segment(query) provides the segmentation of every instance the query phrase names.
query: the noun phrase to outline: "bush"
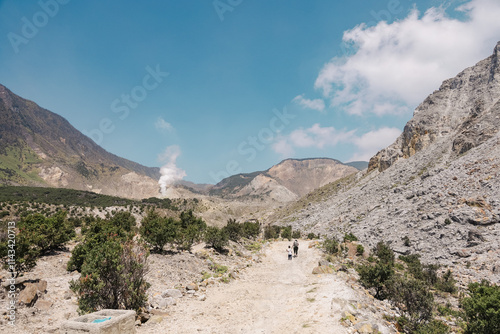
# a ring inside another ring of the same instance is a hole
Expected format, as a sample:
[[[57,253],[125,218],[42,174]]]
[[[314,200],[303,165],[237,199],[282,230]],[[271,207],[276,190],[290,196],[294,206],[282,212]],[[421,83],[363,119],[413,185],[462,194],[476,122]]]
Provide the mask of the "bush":
[[[415,332],[413,333],[418,334],[448,334],[449,332],[449,327],[444,323],[440,321],[434,319],[424,324],[419,325]]]
[[[147,300],[146,292],[150,285],[145,280],[147,269],[146,261],[148,256],[147,251],[141,246],[129,241],[122,245],[121,240],[112,237],[91,250],[83,263],[80,279],[70,281],[70,288],[78,295],[79,314],[93,312],[102,309],[129,309],[138,311],[146,306]]]
[[[393,265],[394,263],[395,256],[393,251],[388,244],[383,242],[384,241],[379,241],[375,247],[374,246],[373,252],[379,259],[382,263]]]
[[[500,287],[495,285],[490,285],[490,283],[484,280],[480,283],[471,283],[468,288],[470,296],[465,298],[461,301],[462,307],[465,312],[466,327],[465,334],[486,333],[500,333]]]
[[[267,225],[264,229],[264,239],[273,239],[278,238],[279,234],[276,233],[276,229],[272,226],[271,225]]]
[[[259,222],[250,222],[248,221],[243,223],[242,233],[242,237],[253,239],[259,236],[261,231]]]
[[[386,289],[386,283],[392,278],[394,274],[394,270],[392,265],[379,261],[375,264],[361,265],[357,267],[358,274],[360,275],[360,281],[363,286],[367,288],[374,288],[376,293],[374,297],[378,299],[382,300],[386,298],[385,287]]]
[[[292,234],[292,238],[295,239],[300,239],[301,237],[301,232],[298,230],[294,230]]]
[[[125,242],[134,238],[132,232],[128,232],[122,228],[120,224],[115,220],[103,220],[99,218],[95,218],[85,217],[86,222],[85,225],[82,229],[82,233],[84,238],[83,242],[79,244],[73,249],[71,257],[67,265],[67,270],[70,271],[76,270],[80,272],[83,264],[91,250],[106,242],[110,238],[114,238],[123,242]]]
[[[36,260],[44,254],[50,251],[61,247],[75,236],[75,232],[73,226],[66,218],[66,212],[60,211],[49,218],[41,214],[31,214],[21,219],[17,225],[18,229],[16,236],[16,241],[15,246],[9,246],[7,236],[7,228],[2,234],[0,244],[0,256],[4,261],[4,267],[8,267],[8,262],[9,258],[7,257],[9,250],[15,250],[15,263],[18,274],[22,272],[29,271],[36,265]]]
[[[338,253],[339,249],[339,242],[334,238],[328,239],[330,238],[326,238],[323,242],[323,248],[326,253],[331,255],[336,254]]]
[[[392,302],[400,309],[404,311],[407,322],[404,325],[405,332],[414,332],[422,325],[431,319],[434,299],[432,292],[429,291],[429,287],[422,281],[411,278],[410,279],[399,276],[395,276],[386,284],[387,288],[387,293]]]
[[[346,242],[350,241],[350,242],[354,241],[358,241],[358,238],[352,233],[345,233],[344,238],[343,237],[344,242]]]
[[[193,243],[200,241],[202,237],[207,226],[205,222],[200,218],[195,217],[191,209],[190,211],[185,211],[180,214],[180,222],[178,232],[176,235],[176,242],[179,248],[181,249],[190,251]]]
[[[452,275],[452,272],[448,269],[446,273],[439,279],[438,278],[435,284],[436,289],[437,289],[444,292],[452,293],[456,292],[456,288],[455,284],[456,282]]]
[[[207,227],[204,239],[206,243],[215,249],[220,252],[224,249],[224,247],[228,245],[228,242],[229,238],[227,230],[218,228],[216,227]]]
[[[239,241],[243,233],[243,225],[239,224],[235,219],[229,219],[227,222],[226,226],[224,228],[227,234],[229,239],[235,242]]]
[[[20,234],[24,234],[27,238],[39,251],[42,254],[53,249],[59,248],[75,236],[75,232],[73,227],[66,219],[67,212],[60,211],[59,212],[48,218],[40,214],[32,214],[21,220],[18,225]]]
[[[358,256],[362,256],[364,252],[364,247],[360,244],[358,244],[356,248],[356,253]]]
[[[292,237],[292,227],[290,226],[286,226],[288,227],[283,227],[281,233],[281,237],[290,241],[291,241]]]
[[[166,244],[174,241],[177,233],[177,229],[179,224],[175,219],[171,218],[161,217],[152,209],[148,214],[143,220],[141,224],[140,233],[145,242],[151,246],[157,251],[161,252]]]
[[[312,233],[308,233],[307,238],[311,240],[315,239],[319,239],[319,235],[317,235],[311,232]]]

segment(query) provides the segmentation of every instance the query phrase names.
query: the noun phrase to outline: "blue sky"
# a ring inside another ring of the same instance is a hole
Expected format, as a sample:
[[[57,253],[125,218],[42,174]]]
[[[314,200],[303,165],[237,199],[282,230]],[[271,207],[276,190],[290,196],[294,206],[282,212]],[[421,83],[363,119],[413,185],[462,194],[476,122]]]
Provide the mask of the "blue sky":
[[[444,80],[491,54],[494,44],[500,40],[500,3],[496,0],[445,1],[369,0],[337,1],[260,0],[150,1],[96,1],[54,0],[26,1],[0,0],[0,82],[17,94],[63,116],[110,152],[148,166],[163,166],[163,180],[167,183],[181,177],[199,183],[213,183],[230,174],[267,169],[285,158],[330,157],[343,161],[367,160],[380,149],[392,143],[412,115],[413,109]]]

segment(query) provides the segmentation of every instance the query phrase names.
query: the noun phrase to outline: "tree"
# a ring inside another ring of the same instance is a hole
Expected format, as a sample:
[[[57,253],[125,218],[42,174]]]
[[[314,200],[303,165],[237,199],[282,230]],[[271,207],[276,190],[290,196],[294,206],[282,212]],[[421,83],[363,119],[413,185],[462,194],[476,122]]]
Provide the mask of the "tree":
[[[174,241],[176,237],[179,224],[179,222],[172,218],[159,217],[161,216],[153,210],[151,210],[148,214],[143,220],[141,224],[140,233],[142,237],[150,246],[154,247],[157,251],[161,252],[166,244]]]
[[[221,229],[216,227],[207,227],[206,231],[205,232],[205,242],[215,249],[220,252],[224,249],[224,247],[228,245],[229,236],[227,231],[225,229]]]
[[[259,236],[261,231],[259,222],[251,222],[247,221],[243,223],[242,234],[242,236],[246,238],[255,238]]]
[[[283,227],[281,231],[281,237],[290,241],[292,238],[292,227],[290,226],[285,226],[287,227]]]
[[[180,214],[180,221],[179,228],[178,232],[176,236],[176,241],[180,249],[186,250],[190,251],[193,243],[200,240],[207,226],[205,222],[200,218],[195,217],[191,209],[190,211],[185,211]]]
[[[384,263],[379,260],[375,265],[370,264],[362,265],[358,266],[357,270],[360,277],[360,283],[367,288],[374,288],[376,293],[375,294],[375,298],[382,300],[386,298],[384,291],[387,282],[392,278],[394,274],[394,270],[391,264]]]
[[[500,333],[500,287],[483,280],[481,283],[471,283],[468,288],[470,296],[465,298],[461,301],[462,307],[465,312],[465,318],[467,325],[465,332],[465,334],[488,333]]]
[[[147,298],[146,292],[150,285],[146,282],[145,277],[148,268],[146,262],[148,255],[147,251],[141,246],[131,241],[122,244],[119,238],[111,237],[90,251],[82,266],[81,279],[70,281],[70,288],[78,295],[79,313],[87,313],[107,308],[114,309],[130,309],[138,311],[146,306]]]
[[[393,303],[404,312],[405,318],[404,325],[406,332],[414,332],[421,326],[431,319],[434,299],[434,297],[427,284],[421,280],[410,278],[405,278],[398,275],[393,277],[387,284],[388,295]]]
[[[243,230],[243,226],[240,224],[234,219],[229,219],[224,229],[228,235],[228,238],[233,241],[236,242],[241,238]]]

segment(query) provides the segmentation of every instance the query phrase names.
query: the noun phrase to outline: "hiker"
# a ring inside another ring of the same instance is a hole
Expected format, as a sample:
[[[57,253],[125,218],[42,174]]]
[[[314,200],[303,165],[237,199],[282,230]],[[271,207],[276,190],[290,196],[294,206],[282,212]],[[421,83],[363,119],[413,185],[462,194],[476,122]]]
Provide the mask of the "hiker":
[[[287,250],[288,256],[288,260],[292,260],[292,250],[290,245],[289,245]]]
[[[298,255],[298,251],[299,243],[296,239],[293,244],[293,248],[294,256],[297,257]]]

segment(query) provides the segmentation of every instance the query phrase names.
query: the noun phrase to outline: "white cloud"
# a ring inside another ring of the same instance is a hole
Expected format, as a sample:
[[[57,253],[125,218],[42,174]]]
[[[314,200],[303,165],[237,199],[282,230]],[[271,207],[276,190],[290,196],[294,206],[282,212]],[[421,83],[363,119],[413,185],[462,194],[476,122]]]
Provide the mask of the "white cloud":
[[[315,99],[313,100],[304,98],[304,96],[302,95],[297,95],[292,101],[298,104],[304,108],[309,109],[321,111],[324,111],[325,107],[325,103],[324,100],[320,99]]]
[[[169,133],[171,133],[174,131],[174,127],[168,122],[166,121],[161,117],[159,117],[155,123],[155,128],[161,131],[165,131]]]
[[[348,161],[367,161],[373,156],[381,149],[386,147],[393,143],[401,133],[401,130],[394,128],[382,127],[382,128],[372,131],[366,133],[359,137],[354,137],[353,142],[357,147],[358,149]]]
[[[333,127],[321,127],[320,124],[316,124],[306,129],[300,128],[293,131],[287,135],[280,135],[272,146],[273,150],[284,157],[290,157],[294,152],[294,148],[315,148],[322,149],[329,146],[334,146],[341,142],[345,142],[350,140],[354,133],[354,131],[337,130]]]
[[[168,187],[178,181],[182,180],[186,175],[186,172],[180,168],[176,166],[176,161],[181,153],[180,147],[176,145],[168,146],[164,152],[158,156],[159,161],[165,164],[160,168],[160,172],[161,176],[158,182],[160,186],[161,192],[164,195],[166,195],[166,191]]]
[[[344,33],[343,40],[347,45],[352,45],[355,52],[351,55],[344,58],[336,57],[323,66],[315,82],[315,88],[320,90],[333,106],[343,107],[348,113],[358,115],[373,113],[378,115],[391,114],[398,114],[414,108],[439,86],[442,81],[453,76],[491,54],[493,47],[500,38],[500,0],[472,0],[455,9],[467,17],[463,21],[447,16],[444,8],[431,8],[422,15],[415,8],[405,19],[389,24],[383,21],[372,27],[361,24]]]
[[[318,124],[315,124],[311,127],[306,129],[300,128],[293,131],[287,135],[281,135],[277,137],[272,147],[274,151],[284,157],[291,157],[297,148],[309,148],[322,149],[335,146],[340,143],[353,144],[358,148],[355,152],[348,161],[356,161],[358,160],[367,161],[381,149],[386,147],[393,143],[401,133],[401,129],[385,127],[365,133],[359,137],[355,135],[356,130],[347,131],[345,130],[337,130],[333,127],[322,127]]]

